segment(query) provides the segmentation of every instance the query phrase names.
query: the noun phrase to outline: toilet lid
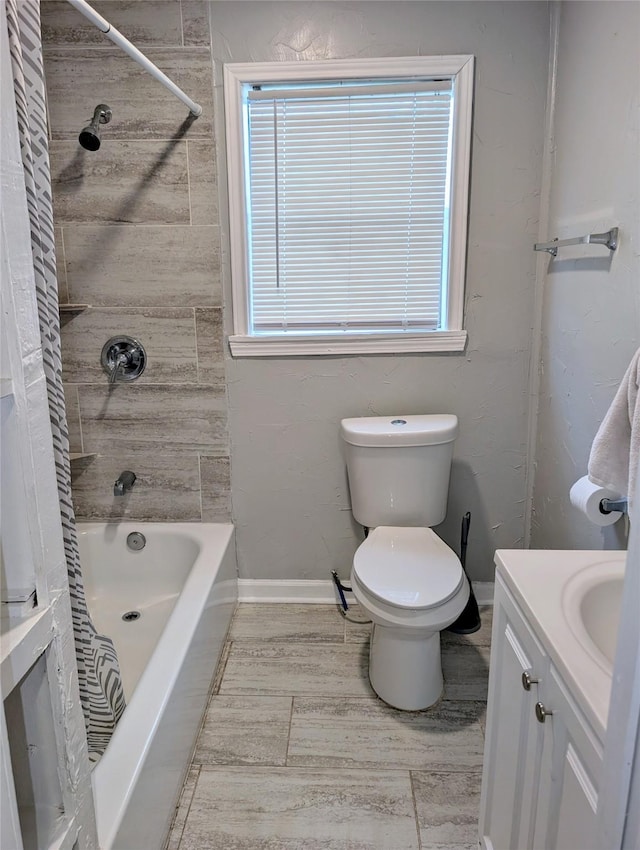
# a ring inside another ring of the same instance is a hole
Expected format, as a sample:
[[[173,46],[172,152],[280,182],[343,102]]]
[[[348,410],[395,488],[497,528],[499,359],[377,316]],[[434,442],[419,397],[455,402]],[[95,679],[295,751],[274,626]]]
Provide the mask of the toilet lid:
[[[395,605],[401,608],[426,609],[443,604],[458,591],[464,579],[461,563],[455,553],[429,528],[399,527],[376,527],[354,554],[353,570],[357,578],[367,591],[382,601]]]

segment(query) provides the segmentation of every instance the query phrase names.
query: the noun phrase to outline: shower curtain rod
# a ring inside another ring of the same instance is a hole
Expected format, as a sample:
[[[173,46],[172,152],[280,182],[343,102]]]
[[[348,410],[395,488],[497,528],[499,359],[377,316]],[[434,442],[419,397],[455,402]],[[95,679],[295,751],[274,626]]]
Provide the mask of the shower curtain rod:
[[[184,103],[188,106],[192,114],[197,117],[202,114],[202,106],[191,99],[167,76],[137,48],[114,27],[92,8],[86,0],[68,0],[68,2],[89,20],[111,40]]]

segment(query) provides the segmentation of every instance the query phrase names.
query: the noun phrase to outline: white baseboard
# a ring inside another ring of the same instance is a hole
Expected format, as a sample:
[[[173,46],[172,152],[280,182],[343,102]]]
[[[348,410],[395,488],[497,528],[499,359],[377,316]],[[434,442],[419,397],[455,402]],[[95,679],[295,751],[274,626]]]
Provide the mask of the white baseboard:
[[[334,584],[331,580],[264,580],[238,579],[238,601],[242,603],[250,602],[267,603],[333,604],[339,601],[336,592]],[[493,605],[493,594],[494,586],[493,582],[473,582],[473,588],[479,605]]]
[[[336,602],[336,595],[334,583],[330,580],[264,580],[238,579],[238,602],[247,602],[276,603],[305,603],[328,604]]]

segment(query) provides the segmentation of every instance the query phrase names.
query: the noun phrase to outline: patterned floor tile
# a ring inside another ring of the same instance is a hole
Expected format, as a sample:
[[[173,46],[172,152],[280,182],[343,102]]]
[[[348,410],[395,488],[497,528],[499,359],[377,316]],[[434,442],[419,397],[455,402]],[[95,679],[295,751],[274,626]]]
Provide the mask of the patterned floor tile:
[[[337,699],[295,698],[293,711],[287,764],[332,767],[351,767],[481,771],[484,741],[478,719],[484,704],[465,701],[454,703],[442,702],[432,709],[419,712],[406,712],[393,709],[378,699]]]
[[[409,773],[400,771],[336,771],[287,768],[202,768],[179,850],[302,850],[418,850],[418,837],[412,802]]]
[[[230,764],[237,765],[255,764],[270,765],[285,765],[291,713],[291,697],[266,697],[224,696],[216,695],[211,700],[197,744],[194,759],[195,764],[220,765]]]
[[[402,712],[388,706],[374,695],[367,678],[370,625],[348,622],[332,605],[242,605],[238,607],[190,772],[166,850],[419,850],[475,850],[483,747],[492,609],[481,608],[482,628],[471,636],[442,634],[442,658],[445,681],[445,700],[424,712]],[[357,604],[348,613],[355,619],[366,619]]]
[[[260,644],[240,641],[233,643],[220,688],[220,694],[262,694],[302,696],[369,696],[373,694],[368,679],[368,650],[362,645],[285,643]]]
[[[213,695],[218,694],[222,680],[231,648],[231,643],[227,640],[224,645],[221,654],[216,670],[212,684],[211,692]]]
[[[370,639],[372,627],[372,623],[367,621],[367,614],[358,604],[352,605],[350,603],[346,618],[343,618],[345,631],[345,642],[350,643],[368,643]]]
[[[448,700],[470,700],[487,702],[489,660],[490,652],[489,647],[475,646],[452,645],[441,648],[443,674],[445,682],[444,691],[444,697]]]
[[[200,767],[192,766],[189,770],[183,787],[173,823],[169,835],[165,850],[178,850],[183,831],[195,789],[198,776],[200,771]]]
[[[478,817],[479,813],[481,779],[479,773],[449,772],[441,773],[429,771],[412,773],[412,777],[422,850],[477,850]]]
[[[466,646],[473,645],[477,646],[490,647],[491,642],[492,620],[493,606],[480,606],[479,610],[481,621],[481,626],[479,630],[469,635],[461,635],[445,630],[441,634],[441,642],[443,646],[460,645]]]
[[[342,618],[334,605],[288,604],[259,604],[243,603],[238,606],[230,631],[230,639],[234,641],[290,642],[321,642],[342,643],[344,639],[344,627]]]

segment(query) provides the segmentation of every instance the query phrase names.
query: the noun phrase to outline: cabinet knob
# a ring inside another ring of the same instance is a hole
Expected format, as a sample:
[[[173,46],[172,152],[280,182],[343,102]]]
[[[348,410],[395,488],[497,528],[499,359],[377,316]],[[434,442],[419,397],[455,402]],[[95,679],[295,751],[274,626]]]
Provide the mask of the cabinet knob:
[[[523,688],[527,691],[531,691],[531,685],[539,683],[539,679],[532,677],[529,671],[523,671],[521,678]]]
[[[547,716],[552,716],[553,712],[545,708],[542,702],[537,702],[535,706],[535,714],[537,719],[540,723],[544,723]]]

